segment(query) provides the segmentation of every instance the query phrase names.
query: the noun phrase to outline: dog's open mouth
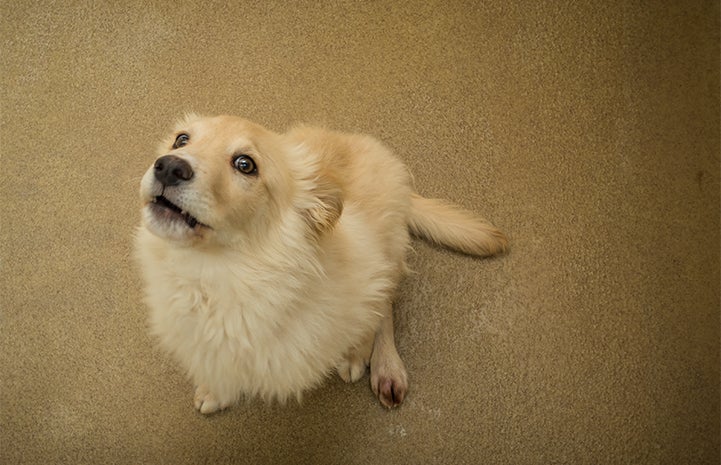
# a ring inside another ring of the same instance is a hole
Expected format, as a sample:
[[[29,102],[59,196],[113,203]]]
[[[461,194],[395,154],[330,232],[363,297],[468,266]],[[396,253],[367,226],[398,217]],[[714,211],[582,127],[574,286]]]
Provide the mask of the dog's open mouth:
[[[183,221],[189,227],[192,229],[198,226],[208,227],[199,221],[189,213],[171,202],[165,197],[163,195],[155,196],[150,205],[150,206],[156,216],[163,219],[171,221]]]

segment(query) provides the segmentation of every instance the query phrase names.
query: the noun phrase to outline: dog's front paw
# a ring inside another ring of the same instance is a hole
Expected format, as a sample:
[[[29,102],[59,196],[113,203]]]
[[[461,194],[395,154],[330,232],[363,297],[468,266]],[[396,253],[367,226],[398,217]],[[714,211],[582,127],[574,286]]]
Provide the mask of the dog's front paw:
[[[372,390],[378,397],[382,405],[390,409],[398,406],[403,402],[408,390],[408,382],[406,370],[402,361],[394,350],[392,353],[372,359],[371,364],[371,376],[370,378]]]
[[[211,393],[206,385],[200,385],[195,389],[194,404],[196,409],[203,414],[210,414],[224,409],[229,406],[226,405],[217,400],[215,396]]]
[[[346,358],[336,365],[336,369],[340,377],[346,382],[355,382],[362,378],[366,371],[367,363],[363,358],[355,355]]]

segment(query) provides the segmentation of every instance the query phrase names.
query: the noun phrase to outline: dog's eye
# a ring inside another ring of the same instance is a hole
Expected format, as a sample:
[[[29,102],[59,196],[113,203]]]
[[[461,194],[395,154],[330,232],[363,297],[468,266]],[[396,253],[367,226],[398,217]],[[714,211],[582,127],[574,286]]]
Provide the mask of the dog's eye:
[[[189,141],[189,135],[184,133],[182,133],[177,136],[173,145],[172,148],[175,149],[185,146]]]
[[[240,172],[248,175],[257,173],[257,168],[255,163],[252,158],[246,155],[240,155],[233,158],[232,163],[234,168]]]

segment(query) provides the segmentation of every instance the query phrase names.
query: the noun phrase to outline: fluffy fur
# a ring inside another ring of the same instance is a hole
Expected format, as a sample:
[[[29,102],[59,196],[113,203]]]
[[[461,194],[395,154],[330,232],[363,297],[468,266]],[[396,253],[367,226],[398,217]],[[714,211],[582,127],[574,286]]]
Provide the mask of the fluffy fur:
[[[405,270],[404,257],[409,245],[409,232],[469,254],[490,255],[505,250],[508,242],[502,233],[482,219],[449,203],[426,199],[414,193],[406,167],[375,138],[300,126],[280,135],[246,120],[228,116],[205,118],[191,115],[181,122],[141,181],[142,224],[137,233],[136,250],[144,279],[152,332],[187,371],[196,386],[195,407],[205,414],[233,405],[243,394],[283,401],[315,386],[335,369],[346,382],[360,380],[369,364],[371,386],[385,407],[400,405],[408,388],[406,372],[393,341],[391,297]],[[251,160],[256,171],[248,170],[247,159]],[[240,155],[247,164],[237,168]]]

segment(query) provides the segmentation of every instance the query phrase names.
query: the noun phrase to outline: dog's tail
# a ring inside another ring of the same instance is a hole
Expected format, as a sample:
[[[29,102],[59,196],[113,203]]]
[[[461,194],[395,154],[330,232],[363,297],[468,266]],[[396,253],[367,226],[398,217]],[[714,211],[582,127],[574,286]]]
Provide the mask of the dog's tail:
[[[428,199],[414,193],[411,197],[411,209],[408,223],[411,232],[415,235],[436,243],[467,254],[482,256],[488,256],[507,251],[508,241],[504,233],[482,218],[453,204],[438,199]]]

